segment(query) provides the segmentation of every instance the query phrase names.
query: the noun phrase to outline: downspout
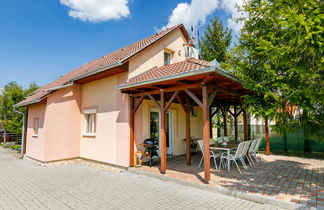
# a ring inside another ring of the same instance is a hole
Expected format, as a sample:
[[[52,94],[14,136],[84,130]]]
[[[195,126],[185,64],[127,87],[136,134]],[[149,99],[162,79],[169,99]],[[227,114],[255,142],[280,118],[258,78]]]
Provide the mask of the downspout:
[[[16,110],[15,106],[13,109],[13,111],[19,114],[23,115],[22,131],[21,148],[21,154],[20,159],[23,159],[24,153],[24,149],[25,133],[25,123],[26,119],[25,117],[25,113],[24,113],[20,111]]]

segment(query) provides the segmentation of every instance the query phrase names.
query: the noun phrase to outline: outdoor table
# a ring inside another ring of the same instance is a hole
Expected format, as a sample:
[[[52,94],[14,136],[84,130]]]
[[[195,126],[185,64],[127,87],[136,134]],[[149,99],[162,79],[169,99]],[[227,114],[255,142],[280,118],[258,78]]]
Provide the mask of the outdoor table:
[[[230,156],[229,158],[230,154],[230,150],[236,149],[238,147],[238,143],[228,143],[227,145],[217,144],[211,144],[210,147],[211,150],[216,150],[227,151],[228,160],[227,162],[228,168],[228,172],[230,172],[230,160],[229,162]]]

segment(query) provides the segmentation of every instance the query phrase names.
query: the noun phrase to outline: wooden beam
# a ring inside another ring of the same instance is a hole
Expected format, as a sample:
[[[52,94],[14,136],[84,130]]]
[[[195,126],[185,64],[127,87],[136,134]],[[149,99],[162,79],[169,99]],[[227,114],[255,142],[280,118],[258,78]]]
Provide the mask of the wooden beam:
[[[212,104],[217,93],[217,91],[213,91],[209,97],[208,102],[208,106],[209,108]]]
[[[233,114],[234,120],[234,130],[235,140],[238,140],[238,124],[237,119],[238,115],[237,114],[237,107],[238,106],[234,105],[234,116]]]
[[[245,110],[243,112],[243,119],[244,133],[244,140],[247,141],[248,139],[248,125],[247,114]]]
[[[182,100],[179,96],[180,95],[176,95],[176,98],[185,114],[186,118],[186,163],[187,165],[191,165],[191,148],[190,131],[190,119],[189,104],[189,99],[187,96],[186,100],[186,104],[185,106]]]
[[[208,94],[207,87],[208,86],[204,85],[202,87],[202,99],[203,119],[203,139],[204,149],[203,147],[204,153],[204,171],[205,179],[206,181],[210,181],[210,147],[209,143],[210,139],[210,130],[209,132],[210,126],[209,115],[208,98]]]
[[[270,155],[270,144],[269,133],[269,129],[268,120],[266,116],[265,118],[265,135],[266,151],[266,155]]]
[[[231,116],[235,117],[235,115],[229,108],[228,111],[229,112]]]
[[[169,100],[164,108],[164,112],[165,110],[166,112],[171,105],[180,91],[178,90],[175,92],[174,92],[172,96]]]
[[[130,102],[130,133],[130,161],[129,165],[132,166],[134,166],[134,146],[135,142],[134,125],[135,121],[134,120],[135,112],[131,111],[134,109],[134,97],[130,96],[129,98]]]
[[[166,171],[166,113],[164,109],[165,105],[165,101],[164,92],[161,92],[160,95],[160,99],[161,101],[160,106],[161,104],[160,115],[161,121],[160,136],[161,156],[160,172],[164,174]]]
[[[157,107],[160,111],[162,109],[162,107],[158,102],[153,96],[149,94],[148,97],[149,95],[149,97]]]
[[[218,112],[220,108],[218,106],[217,108],[211,115],[213,118],[214,116],[217,112]]]
[[[188,109],[188,107],[185,112],[186,120],[186,161],[187,165],[191,165],[191,142],[190,135],[191,137],[190,132],[190,113]],[[186,98],[186,106],[189,107],[189,98]]]
[[[184,84],[168,88],[162,89],[164,93],[177,91],[178,90],[183,90],[188,89],[197,88],[201,87],[201,85],[200,83],[196,83],[194,84]],[[149,95],[160,94],[161,90],[154,90],[152,91],[147,91],[133,94],[134,97],[138,97],[144,95]]]
[[[183,90],[197,103],[200,107],[202,107],[202,103],[200,99],[192,92],[188,89]],[[207,105],[208,107],[208,104]]]
[[[243,111],[243,109],[242,109],[236,114],[237,118]]]
[[[137,101],[136,105],[135,103],[133,110],[132,108],[132,113],[135,114],[135,113],[141,104],[145,97],[146,96],[141,96],[139,100],[140,101]]]
[[[228,106],[223,106],[219,109],[221,109],[223,117],[224,131],[224,136],[227,136],[228,132],[227,134],[227,118]]]
[[[244,94],[242,94],[237,91],[235,91],[224,88],[219,87],[214,84],[210,83],[207,85],[212,89],[223,92],[227,93],[234,96],[241,96]]]
[[[186,107],[183,103],[180,97],[179,96],[178,94],[177,97],[176,95],[177,100],[185,113],[188,112],[189,112],[188,106]]]

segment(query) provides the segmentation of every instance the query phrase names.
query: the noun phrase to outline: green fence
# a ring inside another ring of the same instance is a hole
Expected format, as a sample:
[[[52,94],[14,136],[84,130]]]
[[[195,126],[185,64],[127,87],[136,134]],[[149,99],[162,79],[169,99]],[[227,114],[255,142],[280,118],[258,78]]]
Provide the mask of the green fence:
[[[270,134],[270,147],[271,151],[279,150],[280,151],[284,151],[286,146],[286,151],[298,151],[319,152],[323,152],[324,154],[324,142],[313,140],[306,140],[304,136],[303,132],[301,129],[293,132],[287,132],[286,135],[286,142],[284,137],[285,136],[283,136],[276,134]],[[265,150],[265,139],[264,137],[262,143],[260,147],[261,150]]]
[[[278,134],[272,130],[271,126],[269,126],[270,140],[270,147],[271,151],[284,151],[286,146],[287,151],[297,151],[320,152],[324,152],[324,142],[320,141],[310,140],[306,140],[302,129],[297,130],[293,132],[286,132],[286,142],[284,136]],[[250,125],[250,134],[252,139],[259,138],[264,138],[260,147],[261,150],[265,150],[265,125]],[[243,139],[243,125],[239,125],[238,130],[239,138]],[[228,136],[234,136],[234,127],[230,125],[228,128]],[[219,129],[222,136],[223,134],[223,129]]]

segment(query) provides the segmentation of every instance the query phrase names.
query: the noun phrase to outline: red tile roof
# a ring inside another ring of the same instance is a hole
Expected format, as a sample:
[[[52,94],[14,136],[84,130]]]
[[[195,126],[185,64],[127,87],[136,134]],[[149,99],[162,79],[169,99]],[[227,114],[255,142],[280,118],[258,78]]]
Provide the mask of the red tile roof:
[[[31,95],[24,100],[14,106],[18,107],[30,104],[35,103],[47,96],[49,93],[48,89],[67,84],[72,80],[76,78],[97,70],[101,68],[105,69],[110,67],[109,66],[117,63],[121,64],[125,62],[130,58],[143,50],[147,47],[164,37],[168,34],[176,29],[181,28],[179,29],[184,30],[184,26],[181,24],[176,26],[175,26],[155,34],[149,37],[135,43],[104,56],[93,61],[87,63],[66,74],[62,75],[61,77],[54,81],[37,90]]]
[[[118,88],[121,89],[128,87],[132,85],[140,84],[144,82],[148,82],[173,76],[179,75],[185,73],[193,72],[207,67],[210,66],[210,62],[202,60],[200,60],[192,58],[188,58],[187,60],[180,62],[163,66],[161,67],[156,67],[151,69],[131,78],[125,83],[119,85]]]

